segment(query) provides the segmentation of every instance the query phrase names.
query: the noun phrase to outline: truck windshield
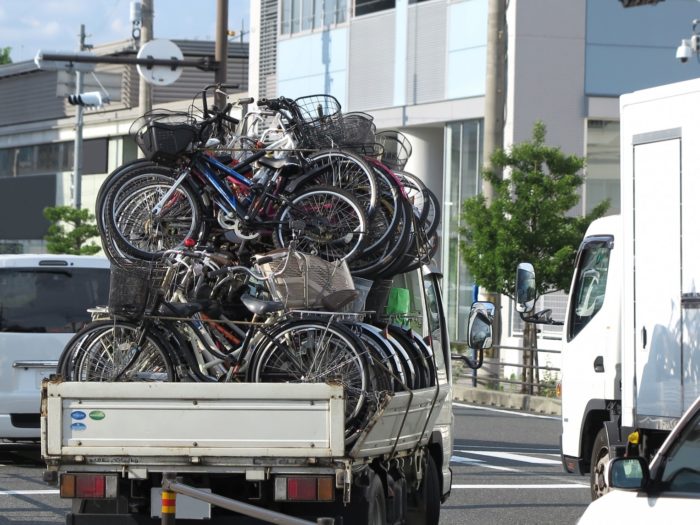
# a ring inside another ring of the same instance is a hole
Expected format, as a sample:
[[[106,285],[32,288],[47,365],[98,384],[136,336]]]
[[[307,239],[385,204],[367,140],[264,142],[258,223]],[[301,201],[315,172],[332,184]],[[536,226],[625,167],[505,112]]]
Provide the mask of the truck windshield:
[[[0,332],[69,333],[75,332],[90,319],[88,308],[106,304],[109,290],[109,273],[108,269],[92,268],[30,269],[0,269]]]
[[[601,237],[584,243],[580,249],[577,257],[576,278],[570,299],[568,340],[573,339],[590,321],[602,307],[605,297],[610,255],[612,244],[612,238],[605,238]]]

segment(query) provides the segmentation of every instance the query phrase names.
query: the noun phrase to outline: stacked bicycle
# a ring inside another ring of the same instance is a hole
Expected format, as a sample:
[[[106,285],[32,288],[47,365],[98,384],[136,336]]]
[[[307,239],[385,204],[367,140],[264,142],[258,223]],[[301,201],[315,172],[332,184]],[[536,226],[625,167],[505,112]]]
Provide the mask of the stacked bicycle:
[[[351,444],[388,393],[436,386],[437,370],[432,348],[408,328],[409,322],[381,315],[394,276],[431,261],[437,247],[438,201],[417,177],[403,171],[411,146],[400,132],[376,132],[370,116],[363,113],[343,114],[335,98],[319,94],[294,100],[283,98],[258,101],[258,109],[239,121],[228,116],[232,103],[221,109],[207,106],[207,93],[223,86],[208,86],[202,93],[200,113],[153,112],[134,123],[136,141],[147,158],[121,166],[110,175],[99,191],[96,213],[104,247],[113,264],[109,306],[69,342],[61,356],[59,371],[68,381],[341,382],[346,392],[346,441]],[[358,287],[383,298],[368,313]]]

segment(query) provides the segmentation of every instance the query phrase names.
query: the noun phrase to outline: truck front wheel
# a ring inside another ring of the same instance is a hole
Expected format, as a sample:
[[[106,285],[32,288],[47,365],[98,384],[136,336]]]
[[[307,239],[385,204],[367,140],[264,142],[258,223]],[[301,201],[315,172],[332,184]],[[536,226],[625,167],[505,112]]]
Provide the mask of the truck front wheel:
[[[605,473],[606,467],[610,460],[610,449],[605,428],[601,428],[594,441],[591,459],[590,486],[591,490],[591,497],[593,501],[610,491],[605,480]]]

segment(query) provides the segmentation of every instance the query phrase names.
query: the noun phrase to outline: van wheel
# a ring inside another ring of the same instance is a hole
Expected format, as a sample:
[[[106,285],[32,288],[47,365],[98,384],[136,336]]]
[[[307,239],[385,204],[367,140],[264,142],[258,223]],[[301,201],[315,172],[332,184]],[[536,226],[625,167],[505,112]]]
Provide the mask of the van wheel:
[[[409,510],[406,523],[409,525],[438,525],[439,521],[441,501],[440,486],[437,467],[433,458],[429,453],[425,454],[426,459],[424,467],[423,478],[419,489],[414,492],[412,506]]]
[[[604,427],[598,433],[594,441],[591,459],[590,485],[591,493],[591,499],[594,500],[609,492],[609,488],[606,483],[605,476],[606,467],[610,460],[610,450],[607,438],[607,434]]]

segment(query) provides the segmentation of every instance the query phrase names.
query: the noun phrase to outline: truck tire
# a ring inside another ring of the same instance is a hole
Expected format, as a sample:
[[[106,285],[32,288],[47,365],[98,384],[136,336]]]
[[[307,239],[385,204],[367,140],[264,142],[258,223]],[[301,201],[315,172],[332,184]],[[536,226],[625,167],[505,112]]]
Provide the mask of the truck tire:
[[[610,460],[610,450],[608,442],[607,435],[605,428],[601,428],[598,433],[594,441],[591,458],[590,481],[591,499],[595,500],[610,491],[605,479],[605,473],[606,467]]]
[[[383,485],[381,479],[378,475],[373,476],[367,491],[367,519],[366,523],[369,525],[386,525],[386,502]]]
[[[433,458],[429,453],[427,453],[422,482],[418,490],[414,492],[413,499],[413,504],[409,511],[406,521],[407,525],[438,525],[439,521],[441,500],[440,486],[437,467]]]

